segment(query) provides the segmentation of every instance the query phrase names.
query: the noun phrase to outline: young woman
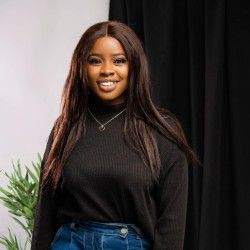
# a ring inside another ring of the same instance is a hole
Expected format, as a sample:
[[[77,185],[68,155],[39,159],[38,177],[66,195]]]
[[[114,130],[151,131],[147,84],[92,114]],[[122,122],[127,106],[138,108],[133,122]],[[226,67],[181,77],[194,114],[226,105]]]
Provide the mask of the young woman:
[[[93,25],[82,36],[74,52],[70,69],[63,92],[61,114],[55,123],[50,135],[43,159],[38,201],[31,250],[96,249],[130,249],[179,250],[183,249],[188,189],[188,161],[196,158],[187,143],[180,124],[173,114],[164,109],[155,106],[150,97],[150,83],[147,60],[139,39],[129,27],[119,22],[109,21]]]

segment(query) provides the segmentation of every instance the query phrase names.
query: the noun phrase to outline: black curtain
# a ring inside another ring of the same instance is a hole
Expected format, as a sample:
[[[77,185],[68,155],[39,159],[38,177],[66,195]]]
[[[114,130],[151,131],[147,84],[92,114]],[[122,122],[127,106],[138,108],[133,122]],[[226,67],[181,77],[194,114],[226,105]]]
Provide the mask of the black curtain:
[[[250,250],[250,244],[250,184],[250,154],[249,150],[250,128],[249,112],[250,76],[250,1],[216,0],[160,0],[156,1],[136,0],[111,0],[109,19],[124,22],[134,29],[143,42],[150,66],[154,102],[166,108],[178,115],[189,141],[203,163],[203,168],[196,166],[190,166],[190,173],[188,211],[184,250]]]

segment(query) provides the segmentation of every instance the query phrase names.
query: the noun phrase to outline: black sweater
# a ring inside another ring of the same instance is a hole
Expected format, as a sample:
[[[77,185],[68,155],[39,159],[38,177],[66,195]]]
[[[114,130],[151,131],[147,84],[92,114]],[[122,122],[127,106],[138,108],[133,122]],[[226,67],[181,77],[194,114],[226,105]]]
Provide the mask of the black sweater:
[[[151,242],[154,250],[182,250],[185,230],[188,184],[188,167],[186,157],[178,146],[157,132],[155,133],[161,160],[161,173],[158,181],[153,180],[150,169],[143,164],[140,156],[128,147],[124,142],[122,133],[125,117],[125,111],[107,125],[105,131],[99,131],[98,124],[88,112],[86,120],[86,132],[77,143],[63,168],[62,175],[62,184],[54,196],[52,196],[51,188],[47,187],[42,193],[39,189],[39,194],[31,250],[48,250],[58,227],[64,223],[74,219],[89,220],[101,222],[111,222],[132,223],[139,227],[144,236]],[[90,109],[97,119],[104,123],[124,109],[124,104],[110,106],[91,104]],[[42,167],[47,156],[52,142],[52,132],[48,141],[43,160]]]

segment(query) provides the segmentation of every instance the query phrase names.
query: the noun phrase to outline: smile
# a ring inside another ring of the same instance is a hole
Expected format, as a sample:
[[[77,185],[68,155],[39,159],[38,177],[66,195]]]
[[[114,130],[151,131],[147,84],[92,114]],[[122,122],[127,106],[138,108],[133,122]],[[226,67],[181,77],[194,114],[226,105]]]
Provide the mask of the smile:
[[[116,81],[109,81],[107,82],[100,82],[99,85],[104,86],[110,86],[115,84],[116,83],[118,82]]]
[[[98,85],[100,90],[106,92],[110,92],[114,90],[116,88],[118,81],[104,81],[102,82],[97,82]]]

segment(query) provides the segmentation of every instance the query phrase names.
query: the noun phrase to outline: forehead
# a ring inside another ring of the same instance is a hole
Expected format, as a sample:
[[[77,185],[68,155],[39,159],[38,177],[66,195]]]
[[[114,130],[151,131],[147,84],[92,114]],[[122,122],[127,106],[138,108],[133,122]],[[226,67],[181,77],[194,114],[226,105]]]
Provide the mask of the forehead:
[[[105,36],[100,38],[95,41],[90,51],[90,53],[101,54],[119,54],[117,53],[125,54],[125,52],[122,45],[121,44],[118,40],[114,38],[109,36]]]

